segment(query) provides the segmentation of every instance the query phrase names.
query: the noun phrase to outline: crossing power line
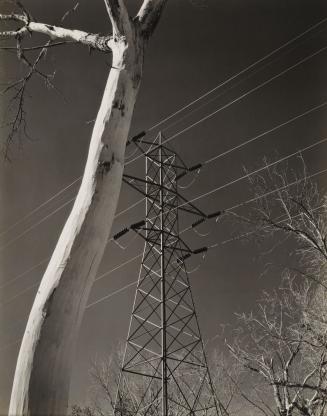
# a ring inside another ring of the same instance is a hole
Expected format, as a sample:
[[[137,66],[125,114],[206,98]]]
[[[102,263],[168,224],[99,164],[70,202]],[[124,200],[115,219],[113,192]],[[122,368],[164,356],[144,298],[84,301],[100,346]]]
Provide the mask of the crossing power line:
[[[247,173],[224,184],[217,187],[190,200],[190,202],[194,202],[204,198],[226,188],[244,180],[269,168],[287,160],[295,156],[305,152],[314,148],[327,142],[327,138],[323,138],[307,146],[297,150],[277,160],[263,166],[249,173]],[[13,279],[9,282],[1,286],[0,289],[5,287],[11,284],[17,280],[31,271],[45,263],[51,257],[47,257],[26,271],[20,274]],[[18,297],[38,286],[39,283],[36,283],[21,291],[20,293],[9,299],[4,303],[0,303],[0,307],[9,304]],[[144,198],[130,206],[133,207],[144,200]],[[217,160],[217,156],[213,158],[209,159],[210,163],[215,160]],[[118,216],[126,212],[126,210],[118,212],[117,216]],[[242,205],[243,203],[238,205],[231,208],[233,209]],[[108,242],[113,241],[113,238],[109,238]],[[99,276],[95,281],[100,280]],[[324,170],[318,173],[324,173]],[[181,208],[183,205],[181,203]]]
[[[252,198],[240,203],[234,205],[225,209],[224,212],[230,212],[236,209],[249,204],[258,200],[279,192],[288,188],[289,187],[302,182],[305,180],[310,179],[327,172],[327,169],[323,169],[308,176],[294,181],[283,186],[268,192],[262,195]],[[123,292],[129,288],[135,286],[137,283],[137,281],[133,281],[114,291],[96,300],[89,303],[86,307],[87,310],[96,305],[118,294]],[[99,280],[125,266],[142,257],[143,251],[137,255],[115,267],[104,273],[99,276],[95,281]],[[227,239],[209,246],[207,248],[208,252],[210,250],[216,249],[220,246],[229,243],[248,236],[251,233],[247,233],[236,238]],[[0,349],[0,351],[3,351],[7,349],[20,343],[21,339],[20,339],[5,345],[5,346]],[[181,234],[191,229],[193,227],[187,227],[180,232]],[[321,205],[317,207],[316,206],[315,211],[324,207],[326,205]],[[256,171],[245,176],[248,177],[258,172]],[[295,219],[298,215],[290,217]],[[281,222],[285,221],[285,219],[278,221]],[[301,152],[300,149],[297,153]],[[269,167],[267,164],[266,169]]]
[[[313,178],[324,173],[327,173],[327,169],[323,169],[308,176],[292,182],[284,186],[278,188],[259,196],[247,200],[241,203],[235,205],[224,210],[226,212],[230,212],[240,207],[245,206],[258,200],[279,192],[304,181],[305,180]],[[121,293],[123,291],[137,284],[137,281],[134,281],[120,288],[113,292],[111,292],[107,295],[87,305],[87,309],[111,297],[115,294]],[[101,275],[101,278],[115,271],[119,268],[124,266],[142,257],[143,253],[141,252],[137,255],[127,261],[116,267]],[[221,245],[231,242],[235,241],[235,238],[233,238],[216,243],[207,247],[209,250],[217,248]],[[180,232],[180,235],[191,229],[191,227],[187,227]],[[321,205],[317,207],[316,206],[315,211],[324,207],[326,205]],[[249,235],[249,233],[243,235],[245,237]],[[285,219],[279,221],[281,224]],[[298,216],[293,216],[290,218],[295,218]],[[243,237],[240,235],[239,239]]]
[[[217,160],[258,140],[290,124],[327,106],[327,100],[309,109],[304,112],[292,117],[289,119],[261,133],[250,138],[231,148],[212,157],[200,163],[199,165],[204,166],[209,164]],[[37,227],[45,221],[50,218],[75,200],[75,197],[65,202],[58,207],[53,211],[48,214],[19,234],[0,247],[0,252],[17,241],[25,235]],[[120,212],[116,215],[122,215],[141,203],[144,199],[144,197]]]
[[[4,231],[0,232],[0,237],[5,234],[7,233],[18,225],[20,224],[37,212],[42,208],[61,195],[69,189],[74,185],[81,179],[79,177],[72,182],[57,192],[39,205],[31,211],[25,215],[17,221],[9,226]]]
[[[309,33],[313,31],[327,22],[327,18],[324,18],[317,23],[311,26],[307,29],[289,40],[262,57],[257,60],[242,70],[234,74],[219,84],[185,105],[176,111],[163,118],[159,121],[147,129],[146,132],[150,132],[155,129],[159,127],[177,115],[181,113],[195,104],[228,84],[240,76],[244,74],[254,68],[259,64],[265,61],[275,55],[282,50],[286,48],[294,43],[298,40],[302,38]]]
[[[281,77],[290,71],[294,69],[318,55],[326,50],[327,46],[321,48],[315,52],[302,59],[294,64],[253,88],[252,88],[238,97],[230,101],[226,104],[222,106],[205,116],[174,134],[166,139],[165,144],[171,141],[182,134],[197,126],[207,120],[211,118],[222,111],[239,102],[250,95]],[[136,161],[138,157],[130,162]]]
[[[301,154],[318,146],[327,142],[327,137],[289,154],[275,161],[265,165],[249,173],[247,173],[237,178],[217,187],[190,200],[189,202],[192,203],[204,198],[243,180],[268,169],[297,155]],[[246,205],[259,199],[272,194],[300,182],[301,181],[295,181],[288,184],[284,187],[276,190],[275,189],[268,193],[237,204],[224,210],[224,213]],[[28,292],[39,285],[39,282],[37,282],[18,293],[0,305],[0,307],[4,307],[22,295]],[[101,279],[111,273],[139,258],[140,254],[120,265],[109,271],[104,273],[96,278],[95,282]],[[327,169],[323,169],[307,178],[311,178],[326,172]],[[182,233],[192,228],[191,226],[180,232]],[[181,203],[179,207],[183,207],[186,203]],[[108,242],[113,241],[112,237]],[[40,262],[39,265],[43,262]]]
[[[192,106],[228,84],[242,75],[254,68],[261,63],[267,60],[282,50],[293,44],[298,40],[302,38],[327,22],[327,18],[324,18],[304,31],[289,40],[262,57],[240,71],[236,73],[195,99],[186,104],[176,111],[165,117],[144,131],[146,133],[150,132],[157,128],[174,117],[186,110]],[[12,224],[4,230],[0,232],[0,237],[6,234],[20,224],[30,217],[63,193],[81,180],[82,176],[79,176],[70,183],[50,197],[24,216]]]
[[[188,118],[197,112],[220,98],[221,98],[245,82],[249,80],[261,72],[266,69],[274,63],[281,60],[284,57],[294,51],[298,47],[300,43],[299,43],[290,48],[289,48],[281,54],[278,55],[273,59],[260,66],[229,86],[223,89],[220,93],[216,94],[203,102],[196,106],[181,117],[165,126],[160,130],[164,133]],[[310,38],[305,38],[301,42],[305,42]],[[316,35],[316,32],[310,36],[312,37]],[[127,159],[129,159],[133,156],[129,155]],[[327,28],[323,28],[322,30],[326,30]]]

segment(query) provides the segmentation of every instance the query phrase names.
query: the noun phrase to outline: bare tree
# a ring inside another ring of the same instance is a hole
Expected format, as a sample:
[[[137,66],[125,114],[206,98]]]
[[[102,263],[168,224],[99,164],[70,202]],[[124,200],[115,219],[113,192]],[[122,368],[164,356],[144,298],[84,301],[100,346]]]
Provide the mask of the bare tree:
[[[315,323],[313,316],[308,316],[308,298],[309,288],[307,284],[297,287],[292,278],[288,277],[285,280],[285,286],[276,292],[264,294],[256,313],[239,315],[241,332],[229,348],[235,358],[241,362],[246,370],[250,373],[252,382],[257,385],[260,380],[266,392],[265,396],[261,392],[261,397],[265,397],[264,406],[262,406],[262,414],[269,414],[268,407],[274,414],[282,416],[301,415],[321,416],[325,414],[327,406],[327,389],[326,368],[327,348],[326,327],[318,333],[310,326]],[[257,398],[247,392],[248,398],[249,396],[259,409]]]
[[[71,416],[96,416],[95,410],[92,407],[88,406],[82,407],[77,405],[73,405],[72,408],[71,412]]]
[[[251,178],[251,182],[255,190],[256,206],[245,222],[255,225],[255,229],[245,234],[260,237],[272,237],[273,246],[279,245],[286,241],[293,244],[295,257],[298,267],[284,270],[281,287],[272,292],[265,292],[255,312],[238,315],[239,327],[233,343],[227,345],[229,350],[237,361],[241,363],[255,389],[246,392],[245,397],[261,414],[287,416],[295,415],[312,416],[324,416],[327,411],[327,323],[326,315],[327,281],[325,273],[327,262],[326,240],[327,236],[325,201],[319,197],[316,184],[310,181],[304,165],[303,173],[299,176],[292,173],[291,179],[285,171],[277,168],[268,171],[267,175]]]
[[[266,241],[270,238],[274,248],[288,240],[293,241],[294,251],[298,265],[306,271],[310,271],[318,277],[325,266],[327,259],[327,244],[326,240],[327,230],[327,223],[326,218],[327,208],[325,199],[319,195],[317,184],[310,178],[303,158],[299,154],[300,169],[292,170],[286,166],[276,164],[266,170],[265,174],[249,176],[249,181],[254,193],[255,205],[246,218],[240,217],[245,223],[250,224],[250,229],[248,235]]]
[[[116,208],[122,180],[125,147],[137,95],[142,77],[143,62],[147,44],[156,27],[167,0],[144,0],[136,16],[130,17],[124,0],[103,0],[108,16],[108,33],[111,25],[112,34],[103,36],[36,21],[20,2],[10,1],[12,8],[8,13],[0,14],[0,21],[11,24],[10,29],[0,31],[1,39],[15,39],[18,58],[24,62],[28,71],[26,76],[5,88],[14,92],[13,100],[18,101],[18,111],[8,123],[10,128],[9,143],[24,121],[24,96],[26,85],[33,74],[51,82],[50,78],[40,72],[37,66],[47,49],[61,42],[74,42],[94,49],[112,54],[112,63],[100,107],[95,121],[82,183],[72,210],[62,232],[41,283],[31,311],[18,358],[11,398],[9,415],[66,415],[73,354],[76,340],[87,299],[109,235]],[[28,58],[29,47],[24,44],[34,34],[44,35],[50,40],[39,48],[40,52],[33,61]]]
[[[122,361],[123,348],[118,348],[105,358],[93,360],[89,373],[91,381],[90,385],[88,402],[87,406],[83,407],[75,404],[72,408],[72,416],[111,416],[115,414],[121,414],[127,416],[139,415],[158,416],[162,414],[160,399],[158,399],[158,394],[161,390],[161,384],[158,380],[158,384],[152,383],[150,388],[147,380],[143,377],[124,374],[125,382],[128,382],[129,394],[123,389],[119,389],[120,369],[120,365]],[[201,377],[201,371],[194,370],[185,372],[185,369],[181,369],[174,376],[180,380],[181,384],[185,383],[191,391],[195,391]],[[190,411],[185,408],[185,411],[178,403],[183,402],[182,396],[183,392],[176,387],[171,393],[171,400],[169,410],[169,414],[173,415],[188,416]],[[135,404],[140,402],[140,398],[144,398],[142,407],[135,411]],[[207,403],[211,402],[212,398],[208,394],[207,399]],[[134,398],[135,403],[130,403]]]
[[[219,347],[215,350],[214,350],[210,361],[212,362],[211,367],[211,371],[212,379],[220,406],[221,414],[224,416],[241,415],[243,416],[247,414],[248,403],[244,398],[248,399],[248,396],[244,394],[244,389],[248,383],[244,376],[245,373],[242,365],[236,360],[234,360]],[[224,331],[222,331],[222,339],[219,341],[223,341]]]
[[[114,414],[114,409],[119,380],[119,363],[121,362],[122,348],[118,348],[115,352],[110,354],[104,359],[99,359],[93,360],[89,373],[91,378],[90,397],[91,407],[98,416],[108,416]]]

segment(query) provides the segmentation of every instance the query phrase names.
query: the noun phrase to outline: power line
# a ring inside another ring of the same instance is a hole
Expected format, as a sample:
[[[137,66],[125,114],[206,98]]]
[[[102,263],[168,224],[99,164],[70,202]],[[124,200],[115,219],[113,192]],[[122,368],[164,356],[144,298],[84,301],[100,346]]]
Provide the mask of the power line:
[[[327,169],[325,169],[320,171],[301,179],[288,184],[284,186],[262,195],[255,198],[250,199],[232,207],[226,209],[225,211],[230,211],[237,208],[248,204],[256,200],[260,199],[287,188],[288,187],[305,180],[312,178],[321,174],[327,172]],[[108,294],[108,295],[101,298],[91,303],[87,307],[93,306],[127,289],[137,284],[137,280],[130,283],[115,291]],[[222,242],[208,247],[208,249],[213,249],[217,247],[221,244],[224,244],[230,241],[228,240]],[[142,256],[143,253],[139,253],[139,255],[134,257],[133,260],[137,258]],[[190,229],[188,226],[187,228],[180,232],[182,233]],[[323,207],[322,205],[316,209]],[[283,220],[279,221],[282,222]],[[234,240],[229,240],[232,241]]]
[[[279,60],[286,55],[287,55],[299,46],[298,44],[287,50],[282,54],[274,58],[273,60],[269,61],[260,67],[253,71],[249,73],[249,74],[222,91],[222,92],[205,101],[181,117],[164,127],[161,131],[164,132],[179,124],[184,120],[188,119],[189,117],[197,112],[211,103],[224,96],[229,92],[255,76],[257,74],[261,72],[268,67]],[[303,39],[302,42],[303,42],[308,39]],[[129,156],[129,160],[130,159],[133,155]]]
[[[289,154],[275,161],[265,165],[251,172],[241,176],[235,179],[217,187],[190,200],[188,202],[192,203],[200,199],[204,198],[243,180],[261,172],[267,169],[293,157],[299,154],[309,150],[317,146],[327,142],[327,137],[296,151]],[[227,212],[240,207],[248,204],[269,195],[293,185],[300,181],[296,181],[291,183],[284,186],[283,188],[275,189],[264,195],[256,197],[246,201],[233,206],[223,211]],[[113,270],[106,272],[94,280],[96,281],[100,280],[107,275],[129,263],[135,260],[141,256],[140,254],[125,262],[120,266],[118,266]],[[8,300],[0,306],[4,306],[10,303],[19,296],[36,287],[40,283],[36,283],[23,290],[23,291]],[[311,178],[326,172],[327,168],[314,174],[307,177],[307,178]],[[184,202],[179,206],[182,207],[188,203]],[[189,227],[183,231],[183,232],[191,228]],[[112,240],[111,238],[108,242]]]
[[[49,260],[50,260],[51,256],[49,256],[44,258],[38,263],[21,273],[12,279],[8,282],[0,286],[0,290],[5,288],[6,287],[11,285],[18,280],[32,271],[36,269]],[[145,199],[143,198],[128,207],[127,208],[120,211],[115,215],[115,218],[117,218],[121,215],[125,214],[126,212],[140,204],[140,203]],[[65,205],[61,205],[63,206],[59,207],[60,209],[64,208]],[[30,288],[35,287],[34,285]]]
[[[73,197],[61,205],[53,211],[41,219],[16,236],[0,247],[0,252],[15,242],[38,226],[68,205],[69,204],[74,201],[76,197]]]
[[[4,245],[0,246],[0,252],[9,246],[34,229],[45,221],[64,208],[76,199],[76,196],[75,196],[62,204],[57,208],[53,211],[29,227],[17,236],[13,238],[6,243]],[[115,219],[116,218],[123,214],[127,212],[131,209],[140,204],[144,199],[142,199],[137,201],[133,204],[128,207],[115,215]]]
[[[166,122],[198,102],[209,95],[218,90],[232,81],[250,70],[262,62],[266,60],[304,36],[326,22],[327,18],[322,19],[322,20],[310,27],[306,30],[270,52],[248,66],[239,72],[231,76],[216,86],[192,101],[183,106],[183,107],[167,116],[146,130],[148,133]]]
[[[219,84],[182,107],[178,110],[172,113],[168,116],[162,119],[158,122],[146,130],[144,132],[149,132],[163,124],[172,118],[214,92],[218,90],[240,76],[277,53],[288,46],[292,44],[301,38],[326,22],[327,18],[325,18],[320,21],[299,34],[277,48],[268,53],[245,68],[239,72],[231,76],[224,81]],[[69,184],[65,187],[60,190],[55,194],[17,221],[1,232],[0,233],[0,237],[5,234],[28,218],[68,189],[80,180],[83,176],[79,176],[79,177],[75,179]],[[243,82],[244,80],[240,81]]]
[[[276,131],[283,127],[292,123],[298,120],[303,117],[308,115],[324,107],[327,105],[327,101],[326,101],[309,109],[304,112],[293,117],[277,125],[272,128],[252,137],[245,141],[231,148],[208,159],[201,163],[201,165],[207,165],[218,159],[231,153],[236,150],[238,150],[255,141],[262,138],[267,135]],[[42,223],[51,217],[58,212],[75,199],[75,197],[59,206],[58,208],[17,236],[10,240],[2,246],[0,246],[0,251],[1,251],[15,242]],[[120,211],[115,218],[127,212],[145,200],[142,198],[124,210]]]
[[[16,276],[8,282],[0,286],[0,290],[12,284],[24,276],[28,274],[39,267],[51,258],[49,257],[45,258],[43,258],[40,262],[32,266],[28,269]]]
[[[186,204],[195,202],[200,199],[204,198],[217,192],[243,180],[253,175],[263,171],[294,156],[298,155],[319,145],[327,142],[327,137],[296,151],[275,161],[265,165],[264,166],[230,181],[213,189],[179,205],[180,208],[186,205]],[[226,212],[240,207],[263,197],[264,196],[259,196],[250,200],[246,201],[224,210]],[[311,178],[326,172],[327,169],[323,169],[307,177],[307,179]],[[283,187],[286,188],[300,181],[296,181]],[[269,195],[279,190],[273,190],[266,195]],[[154,219],[155,217],[151,218]]]
[[[86,306],[86,309],[88,309],[103,301],[108,299],[124,291],[130,287],[134,286],[137,282],[137,281],[130,283],[120,288],[97,300],[91,303]]]
[[[0,237],[8,232],[27,219],[35,213],[39,211],[40,209],[59,196],[74,185],[75,184],[82,178],[80,177],[79,177],[69,184],[60,190],[45,201],[39,205],[16,222],[12,224],[6,229],[1,232],[0,233]]]
[[[218,159],[255,141],[301,118],[327,105],[327,100],[321,104],[317,105],[310,109],[270,129],[245,141],[238,145],[233,147],[226,151],[212,157],[203,162],[202,165],[207,165]],[[294,156],[300,152],[303,152],[324,143],[327,139],[323,139],[280,159],[253,172],[250,175],[252,175],[289,158]],[[244,179],[249,176],[249,173],[218,187],[197,198],[199,199],[219,191]],[[21,277],[25,275],[47,261],[51,257],[47,257],[39,263],[17,276],[9,282],[1,286],[0,289],[5,287],[13,283]],[[7,243],[7,245],[17,240],[21,236],[48,218],[66,205],[69,201],[56,210],[27,230],[19,236]],[[116,214],[115,219],[141,203],[145,199],[143,198]],[[31,288],[35,287],[37,285],[33,285]]]
[[[126,290],[130,287],[137,285],[137,280],[136,280],[102,297],[90,303],[86,306],[86,310]],[[217,248],[222,245],[247,237],[256,231],[248,233],[233,238],[224,240],[218,243],[212,245],[208,247],[209,250]],[[106,273],[102,274],[100,278],[116,270],[126,264],[129,263],[142,256],[143,252],[141,253],[128,261]],[[20,343],[21,341],[21,337],[20,339],[10,343],[6,344],[4,347],[0,348],[0,352],[5,350]],[[313,209],[313,211],[326,207],[325,205],[321,205]],[[290,218],[294,219],[302,214],[298,214]],[[181,231],[181,233],[188,231],[189,227]],[[279,221],[278,220],[277,224],[282,222],[287,219],[283,219]],[[306,178],[307,179],[313,176],[318,174],[319,172]],[[267,196],[267,194],[261,196],[263,197]],[[243,204],[247,204],[246,200]],[[275,192],[279,191],[280,189],[275,191]],[[230,210],[231,208],[227,209]]]
[[[95,278],[94,282],[96,282],[102,279],[106,276],[111,274],[115,271],[119,269],[141,257],[141,254],[139,254],[113,268],[103,273],[97,277]],[[17,294],[12,297],[8,299],[4,302],[0,304],[0,308],[5,306],[9,304],[14,300],[21,296],[22,295],[35,288],[40,284],[40,281],[29,286]],[[37,264],[39,265],[45,262],[48,259],[46,259]],[[32,269],[28,269],[31,270],[36,267],[35,265]],[[108,242],[112,241],[112,239],[111,238]]]
[[[200,199],[210,195],[216,192],[240,181],[253,175],[258,173],[263,170],[275,165],[297,154],[302,151],[299,151],[270,164],[266,165],[265,166],[245,175],[216,188],[208,192],[186,202],[188,203],[192,203]],[[249,203],[254,202],[265,197],[287,188],[290,186],[294,185],[308,179],[315,177],[319,175],[327,172],[327,168],[326,168],[306,177],[306,178],[294,181],[280,188],[271,191],[266,193],[267,194],[257,196],[246,201],[233,206],[223,210],[223,212],[227,212],[249,204]],[[184,231],[192,229],[192,225],[186,229]],[[304,150],[308,150],[308,148],[312,148],[314,146],[309,146]],[[186,203],[182,203],[179,207],[183,207]],[[327,141],[327,139],[324,139],[323,142]],[[157,217],[153,217],[152,220]]]
[[[327,49],[327,45],[312,54],[294,64],[278,74],[248,91],[240,96],[195,122],[166,139],[163,143],[167,143],[180,135],[227,108],[245,98],[249,95],[270,83],[281,76],[305,62]],[[251,139],[243,144],[239,145],[232,149],[216,157],[217,158],[229,153],[255,140],[296,120],[326,105],[326,102],[322,104],[278,126],[269,131]],[[62,205],[43,219],[30,227],[11,240],[6,244],[0,247],[0,251],[13,243],[47,219],[63,208],[75,199],[74,197]],[[55,195],[43,203],[38,207],[24,217],[25,218],[29,217],[34,212],[38,211],[38,209],[45,205],[56,197]],[[75,183],[81,179],[81,177],[79,177],[61,191],[56,194],[57,196],[63,192]],[[140,155],[124,164],[127,166],[140,158]],[[23,218],[7,229],[7,231],[12,228],[17,224],[23,221]],[[204,163],[210,163],[210,161]],[[3,231],[0,235],[4,233]]]
[[[316,106],[284,122],[249,139],[243,142],[242,143],[231,148],[226,151],[219,154],[209,159],[202,163],[203,165],[212,163],[214,161],[233,152],[234,151],[239,149],[277,130],[298,120],[303,117],[312,113],[326,106],[327,105],[327,101],[324,101],[323,103]]]
[[[20,326],[23,322],[26,322],[27,316],[24,317],[14,322],[15,323],[11,325],[9,330],[11,331],[15,328]],[[3,328],[0,332],[2,338],[2,334],[6,335],[6,331],[4,331]],[[1,352],[1,347],[0,350]]]
[[[327,171],[327,169],[323,169],[325,170],[320,171],[301,179],[288,184],[284,186],[254,198],[252,198],[242,203],[226,209],[225,211],[230,211],[237,208],[248,204],[254,201],[285,189],[288,187],[310,178],[314,177],[318,175]],[[100,298],[90,303],[86,306],[86,310],[120,293],[137,284],[137,280],[136,280]],[[142,256],[142,252],[118,266],[99,276],[96,280],[98,280],[111,273]],[[235,237],[212,245],[208,247],[208,251],[209,250],[217,248],[221,245],[231,242],[235,241]],[[6,345],[0,349],[2,351],[20,343],[21,339],[13,342]],[[313,210],[316,210],[326,206],[325,205],[320,205]],[[249,235],[248,233],[238,237],[238,239],[245,237]],[[183,233],[191,228],[188,227],[180,232]],[[280,223],[286,220],[284,219],[277,222]],[[296,215],[291,217],[294,218],[301,214]]]
[[[105,272],[96,278],[95,278],[94,282],[96,282],[104,278],[104,277],[109,275],[130,263],[141,257],[141,254],[139,254],[113,268]],[[14,300],[23,295],[29,291],[39,286],[40,282],[38,282],[31,285],[29,286],[20,292],[9,299],[5,302],[0,304],[0,307],[3,307],[10,303]]]
[[[4,303],[0,303],[0,308],[9,304],[14,300],[24,294],[36,287],[40,284],[40,281],[29,286],[17,294],[3,302]],[[94,282],[96,282],[101,279],[135,260],[141,256],[139,255],[136,256],[108,271],[95,278]],[[15,281],[24,275],[38,267],[43,264],[52,257],[47,257],[39,262],[39,263],[31,267],[31,268],[24,272],[19,275],[6,284],[0,287],[0,289],[7,286]],[[113,238],[109,238],[111,239],[108,239],[107,244],[113,241]]]
[[[143,251],[137,255],[126,261],[103,273],[96,278],[95,282],[100,280],[116,271],[121,268],[131,263],[141,257],[142,257]],[[116,290],[103,297],[102,298],[90,303],[86,306],[86,310],[97,304],[123,291],[137,283],[137,281],[128,284],[123,287]],[[12,298],[6,304],[10,302],[18,297],[22,294],[28,291],[37,286],[38,286],[39,282],[25,289],[17,295]],[[0,348],[0,351],[4,350],[10,347],[19,343],[20,339],[14,342],[13,342],[6,345],[2,348]],[[189,229],[188,227],[181,231],[182,234]],[[19,322],[20,323],[24,321],[22,318]]]
[[[327,142],[327,138],[320,140],[319,141],[304,148],[296,151],[288,155],[266,165],[251,172],[237,178],[211,190],[202,195],[190,200],[190,202],[194,202],[202,198],[210,195],[228,187],[245,179],[253,175],[263,171],[279,163],[299,154],[299,153],[304,152],[310,149],[326,142]],[[237,205],[233,208],[238,207]]]
[[[30,286],[29,286],[17,294],[12,297],[8,299],[4,302],[0,304],[0,308],[3,307],[4,307],[9,304],[16,299],[28,292],[32,289],[38,286],[40,282],[34,284]]]
[[[216,243],[208,247],[208,249],[210,249],[218,247],[219,245],[223,245],[240,240],[241,239],[246,238],[256,233],[256,231],[250,231],[252,232],[245,233],[232,238],[227,239],[222,241],[218,243]],[[279,224],[287,220],[288,219],[294,219],[302,215],[299,213],[289,218],[280,220],[281,221],[276,222],[276,224]],[[324,204],[321,205],[313,209],[312,210],[312,211],[316,211],[322,208],[326,208],[326,205]]]
[[[279,191],[283,190],[290,186],[300,183],[305,180],[308,179],[315,177],[323,173],[327,173],[327,169],[324,169],[317,172],[302,179],[294,181],[280,188],[271,191],[266,193],[266,194],[252,198],[242,203],[237,204],[227,209],[227,211],[231,211],[241,207],[249,204],[272,194]]]
[[[224,211],[230,211],[237,208],[248,204],[254,201],[272,194],[284,189],[295,184],[310,178],[312,178],[320,174],[327,172],[327,169],[317,172],[302,179],[295,181],[284,186],[262,195],[255,198],[250,199],[242,203],[229,208]],[[89,308],[123,291],[137,284],[137,280],[124,286],[93,302],[86,307]],[[213,249],[217,247],[221,244],[224,244],[228,242],[232,242],[234,240],[227,240],[208,247],[208,249]],[[142,256],[142,251],[141,253],[128,261],[129,262],[133,261],[138,258]],[[182,233],[190,229],[188,226],[187,228],[180,232]],[[323,207],[322,205],[316,209]],[[284,219],[279,222],[285,221]],[[112,269],[113,272],[116,269]],[[127,262],[124,263],[127,264]]]
[[[21,344],[19,343],[23,340],[22,339],[21,337],[19,340],[14,341],[7,344],[1,348],[0,347],[0,352],[10,348],[16,345]]]
[[[184,133],[195,127],[205,121],[209,119],[215,115],[228,108],[232,105],[238,102],[267,85],[284,75],[290,71],[311,59],[326,50],[327,46],[320,49],[287,68],[276,75],[261,83],[255,87],[249,90],[235,99],[234,99],[193,123],[181,130],[171,136],[164,141],[164,143],[167,143]],[[132,162],[136,160],[140,157],[139,156],[131,161]]]
[[[267,80],[263,82],[234,99],[230,101],[226,104],[220,107],[193,123],[174,134],[163,141],[163,144],[166,144],[182,134],[186,132],[212,117],[217,114],[226,109],[267,85],[284,75],[290,71],[313,58],[327,49],[326,45],[318,50],[285,69]],[[139,159],[143,155],[138,155],[127,163],[126,162],[126,166],[134,162]]]
[[[51,256],[47,256],[49,257],[44,258],[38,263],[32,266],[27,270],[18,275],[12,279],[8,282],[0,286],[0,290],[12,284],[19,279],[29,273],[43,264],[51,258]],[[130,205],[130,206],[125,209],[120,211],[115,215],[115,219],[124,214],[138,205],[142,202],[143,202],[144,198],[143,198]],[[58,210],[64,208],[65,204],[61,206],[60,206]],[[0,246],[0,252],[1,250],[2,246],[1,248]],[[111,241],[111,239],[107,241]],[[67,201],[70,202],[72,201]]]
[[[316,142],[296,151],[289,154],[275,161],[265,165],[255,170],[250,173],[247,173],[237,178],[215,188],[192,199],[190,202],[194,202],[200,199],[204,198],[230,186],[243,180],[255,174],[257,174],[267,169],[291,158],[299,154],[309,150],[315,147],[327,142],[327,138],[316,141]],[[1,287],[6,286],[12,282],[16,280],[23,275],[28,274],[25,272],[15,278],[10,282]],[[28,270],[32,270],[45,262],[49,257],[48,258],[41,260],[42,261],[35,266]],[[127,208],[130,209],[144,200],[144,198]],[[126,210],[118,212],[117,216],[118,216],[126,212]],[[29,290],[37,286],[37,284],[34,284],[27,289]],[[10,303],[14,299],[11,299],[6,302],[6,304]],[[182,203],[181,207],[186,204]],[[25,289],[21,294],[25,293]],[[215,160],[213,157],[211,161]],[[108,242],[112,240],[111,238]]]
[[[129,264],[142,256],[142,253],[139,254],[126,261],[122,263],[110,270],[103,273],[95,279],[95,283],[96,282],[102,279],[106,276],[123,267],[128,264]]]

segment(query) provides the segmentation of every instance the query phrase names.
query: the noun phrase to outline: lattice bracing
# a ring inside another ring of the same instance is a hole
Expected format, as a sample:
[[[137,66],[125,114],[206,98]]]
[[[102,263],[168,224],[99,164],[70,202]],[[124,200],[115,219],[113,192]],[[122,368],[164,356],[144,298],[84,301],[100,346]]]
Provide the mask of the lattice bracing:
[[[143,227],[136,230],[145,240],[145,244],[125,350],[115,409],[115,415],[199,415],[217,415],[218,408],[207,364],[184,257],[193,253],[179,235],[179,217],[180,205],[190,212],[201,217],[202,212],[191,204],[185,204],[186,200],[179,195],[177,185],[177,177],[186,167],[175,153],[161,144],[161,134],[154,143],[148,143],[147,149],[143,150],[146,161],[146,173],[145,180],[125,176],[125,181],[146,196],[146,221]]]

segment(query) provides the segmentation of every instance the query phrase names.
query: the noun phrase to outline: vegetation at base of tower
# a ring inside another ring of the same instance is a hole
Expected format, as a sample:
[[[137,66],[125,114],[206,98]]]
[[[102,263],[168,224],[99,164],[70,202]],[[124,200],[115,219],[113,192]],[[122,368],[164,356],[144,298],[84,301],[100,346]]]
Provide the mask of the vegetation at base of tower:
[[[82,407],[81,407],[77,405],[73,405],[72,408],[71,412],[71,416],[94,416],[96,415],[95,410],[88,406]]]
[[[160,391],[160,380],[157,386],[152,383],[148,390],[149,382],[143,377],[135,377],[131,374],[129,380],[129,395],[121,395],[119,400],[116,401],[120,377],[120,370],[121,358],[123,355],[123,348],[119,347],[106,357],[101,359],[94,360],[89,371],[90,383],[87,402],[82,405],[78,405],[74,404],[71,408],[70,416],[111,416],[115,414],[121,416],[130,416],[135,415],[131,401],[131,396],[134,400],[134,403],[140,402],[144,403],[143,410],[139,410],[136,414],[140,415],[159,416],[162,414],[161,407],[161,402],[156,392]],[[170,390],[171,398],[175,400],[176,404],[170,403],[170,407],[169,414],[185,416],[189,414],[188,410],[183,411],[177,403],[181,400],[180,393],[175,384],[173,390]],[[175,374],[181,381],[181,385],[184,383],[191,387],[195,388],[198,386],[200,378],[200,372],[190,374],[180,371]],[[207,402],[211,401],[212,397],[207,397]]]

